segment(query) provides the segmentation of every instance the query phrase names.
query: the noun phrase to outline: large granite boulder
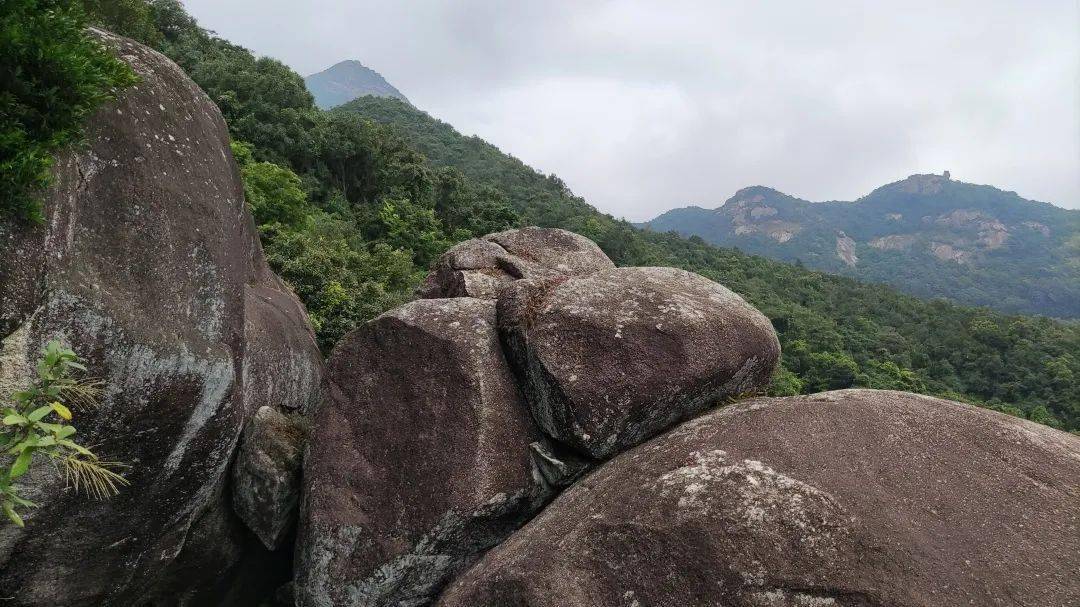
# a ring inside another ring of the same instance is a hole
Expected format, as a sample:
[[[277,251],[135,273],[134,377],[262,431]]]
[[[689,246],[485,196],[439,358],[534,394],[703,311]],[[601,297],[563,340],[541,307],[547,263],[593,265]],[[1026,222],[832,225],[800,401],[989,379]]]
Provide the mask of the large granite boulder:
[[[305,468],[305,488],[297,555],[297,600],[302,607],[369,605],[420,605],[428,603],[445,581],[530,518],[551,494],[530,462],[531,445],[538,437],[501,351],[495,324],[495,302],[472,298],[418,300],[388,312],[348,335],[336,348],[327,366],[330,399],[316,412]]]
[[[81,443],[93,445],[103,457],[129,464],[131,485],[110,501],[96,501],[66,490],[45,465],[26,482],[26,492],[42,506],[29,514],[26,529],[0,526],[0,596],[12,598],[7,605],[151,605],[218,604],[242,560],[249,564],[269,554],[229,508],[228,469],[247,419],[262,405],[303,410],[316,400],[322,364],[301,305],[266,267],[230,148],[226,126],[216,106],[177,66],[163,56],[130,40],[96,32],[142,79],[88,120],[86,142],[60,155],[55,164],[55,182],[45,195],[45,223],[0,222],[0,388],[5,394],[28,379],[43,343],[58,337],[87,359],[90,374],[106,385],[100,409],[75,418]],[[234,597],[246,590],[235,583],[228,591]]]
[[[495,299],[499,285],[519,279],[561,275],[578,276],[613,268],[614,264],[593,241],[572,232],[555,228],[527,227],[495,233],[460,243],[442,255],[419,290],[418,295],[423,298],[464,297]]]
[[[573,278],[560,277],[519,280],[501,288],[498,303],[498,322],[510,361],[524,381],[525,393],[536,421],[550,437],[593,458],[604,459],[645,440],[727,397],[762,389],[768,384],[781,350],[770,320],[730,290],[696,274],[672,268],[618,268]]]
[[[583,607],[595,605],[776,606],[1080,605],[1080,448],[1080,438],[1016,418],[962,404],[899,392],[847,390],[804,397],[747,400],[696,419],[617,457],[566,491],[538,516],[446,589],[439,607]]]

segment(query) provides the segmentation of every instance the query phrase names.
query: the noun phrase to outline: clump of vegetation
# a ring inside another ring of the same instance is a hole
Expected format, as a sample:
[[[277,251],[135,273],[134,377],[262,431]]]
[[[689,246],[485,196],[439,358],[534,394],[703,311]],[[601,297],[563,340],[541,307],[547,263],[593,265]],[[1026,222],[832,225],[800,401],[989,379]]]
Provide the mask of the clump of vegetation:
[[[84,121],[103,102],[114,97],[119,89],[135,83],[137,78],[130,68],[89,37],[86,31],[87,15],[79,3],[62,0],[5,0],[0,16],[0,167],[0,219],[15,217],[27,220],[40,220],[42,216],[39,195],[49,182],[53,156],[58,150],[78,140]]]
[[[73,412],[95,407],[100,390],[100,381],[75,378],[75,374],[86,370],[74,352],[53,340],[46,345],[36,367],[37,379],[25,390],[16,392],[2,411],[3,416],[0,428],[0,461],[7,460],[0,471],[0,507],[12,522],[21,527],[25,525],[18,511],[36,505],[19,495],[16,480],[28,472],[37,456],[44,456],[60,469],[68,485],[76,491],[81,491],[99,500],[114,495],[128,482],[118,471],[126,466],[101,459],[86,447],[73,441],[77,429],[68,423],[73,419]]]

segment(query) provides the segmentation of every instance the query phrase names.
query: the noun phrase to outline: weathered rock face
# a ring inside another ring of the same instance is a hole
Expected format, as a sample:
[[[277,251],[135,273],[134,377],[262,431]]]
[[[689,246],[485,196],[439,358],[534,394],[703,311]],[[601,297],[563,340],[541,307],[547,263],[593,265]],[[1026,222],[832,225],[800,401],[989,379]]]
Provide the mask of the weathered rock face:
[[[295,522],[300,490],[301,459],[306,440],[304,425],[268,406],[262,406],[248,422],[236,460],[233,466],[232,505],[236,513],[259,538],[267,549],[274,550],[281,546]]]
[[[502,289],[498,303],[499,325],[510,360],[525,383],[525,393],[536,421],[550,437],[593,458],[604,459],[651,437],[675,423],[701,411],[723,397],[752,391],[766,386],[779,358],[778,340],[768,319],[730,290],[701,276],[673,268],[619,268],[576,278],[518,280]]]
[[[531,470],[529,445],[538,438],[501,351],[495,326],[495,302],[471,298],[419,300],[386,313],[343,339],[329,361],[330,399],[316,413],[305,468],[305,489],[297,556],[298,604],[307,607],[346,605],[425,605],[450,575],[467,565],[529,518],[550,495]]]
[[[616,458],[566,491],[542,513],[445,590],[440,607],[580,607],[596,605],[769,606],[824,605],[1063,605],[1080,603],[1080,587],[1075,582],[1080,553],[1080,439],[1043,426],[965,405],[899,392],[848,390],[803,397],[748,400],[699,418]]]
[[[418,293],[421,298],[468,297],[495,299],[499,286],[517,279],[547,276],[579,276],[614,268],[613,264],[594,242],[577,234],[556,228],[527,227],[492,234],[460,243],[448,251],[438,260]]]
[[[246,420],[261,406],[303,409],[316,399],[322,362],[299,303],[266,267],[229,148],[226,127],[216,106],[168,59],[129,40],[97,33],[142,79],[89,120],[86,144],[62,155],[56,162],[55,183],[45,197],[45,225],[0,224],[0,390],[24,383],[43,343],[59,337],[87,359],[90,373],[107,385],[99,410],[75,418],[79,438],[109,459],[131,464],[129,487],[113,500],[98,502],[63,490],[61,481],[46,474],[33,478],[26,488],[42,506],[29,515],[26,530],[0,527],[0,596],[15,598],[10,605],[134,605],[215,604],[241,557],[262,550],[229,507],[228,468]]]
[[[500,263],[500,259],[505,259],[509,255],[499,245],[482,239],[471,239],[454,246],[439,258],[417,293],[420,298],[467,297],[493,299],[499,285],[515,279]]]
[[[553,228],[526,227],[487,235],[483,238],[499,245],[517,259],[511,260],[520,266],[518,272],[522,278],[530,278],[529,269],[550,270],[566,276],[579,276],[613,268],[614,264],[593,241],[569,231]]]

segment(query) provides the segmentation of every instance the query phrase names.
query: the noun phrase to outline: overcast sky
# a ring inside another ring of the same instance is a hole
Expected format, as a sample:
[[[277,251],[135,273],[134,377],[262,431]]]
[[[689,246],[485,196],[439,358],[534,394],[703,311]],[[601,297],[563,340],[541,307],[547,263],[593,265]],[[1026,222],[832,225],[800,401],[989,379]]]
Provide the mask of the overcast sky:
[[[871,1],[532,1],[437,0],[369,2],[353,0],[183,0],[200,23],[232,41],[281,60],[307,76],[343,59],[356,59],[379,72],[419,107],[468,134],[477,134],[543,172],[559,174],[573,190],[607,212],[637,221],[687,203],[716,208],[740,187],[761,184],[810,200],[850,200],[913,173],[951,171],[954,179],[988,184],[1070,208],[1080,208],[1080,0]]]

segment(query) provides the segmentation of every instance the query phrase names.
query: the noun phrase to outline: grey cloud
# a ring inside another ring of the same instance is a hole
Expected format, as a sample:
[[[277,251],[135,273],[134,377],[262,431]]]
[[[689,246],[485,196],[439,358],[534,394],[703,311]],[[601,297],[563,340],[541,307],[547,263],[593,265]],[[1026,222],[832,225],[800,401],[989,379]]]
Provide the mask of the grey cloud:
[[[187,0],[187,7],[202,24],[259,53],[277,57],[306,75],[345,58],[354,58],[379,71],[422,108],[469,134],[477,134],[541,170],[560,174],[572,188],[606,211],[639,220],[671,207],[691,203],[716,207],[739,187],[762,183],[811,200],[853,199],[882,184],[916,172],[951,170],[955,178],[1016,190],[1022,196],[1080,208],[1080,5],[1071,0],[1015,2],[996,1],[818,2],[722,2],[678,0],[666,2],[500,2],[483,0],[398,2],[246,0]]]

